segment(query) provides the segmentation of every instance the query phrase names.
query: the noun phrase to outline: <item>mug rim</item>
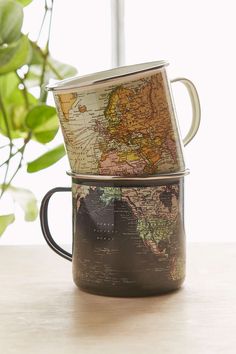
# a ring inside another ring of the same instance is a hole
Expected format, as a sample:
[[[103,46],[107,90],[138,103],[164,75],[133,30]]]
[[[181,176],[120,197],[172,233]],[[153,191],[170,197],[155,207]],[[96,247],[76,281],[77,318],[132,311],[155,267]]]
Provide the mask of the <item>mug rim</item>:
[[[123,176],[101,175],[80,174],[72,171],[67,171],[66,173],[75,180],[83,182],[83,181],[104,182],[119,182],[123,183],[128,182],[151,182],[167,180],[172,180],[178,178],[184,177],[190,173],[190,169],[184,169],[186,170],[176,172],[166,173],[154,175],[149,175],[141,177],[139,176],[129,176],[125,177]]]
[[[102,84],[109,81],[120,78],[126,77],[132,75],[138,74],[155,70],[162,68],[169,64],[166,60],[161,60],[157,61],[148,62],[117,67],[108,70],[96,72],[81,76],[78,76],[63,80],[48,85],[44,88],[48,91],[61,91],[79,88],[86,87],[96,84]]]

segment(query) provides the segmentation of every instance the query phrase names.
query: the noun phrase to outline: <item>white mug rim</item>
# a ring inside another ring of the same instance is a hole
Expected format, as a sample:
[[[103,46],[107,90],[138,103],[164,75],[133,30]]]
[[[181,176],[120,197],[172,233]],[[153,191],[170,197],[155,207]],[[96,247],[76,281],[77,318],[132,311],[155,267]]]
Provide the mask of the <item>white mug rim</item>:
[[[162,60],[160,61],[156,61],[136,64],[119,67],[82,76],[78,76],[63,80],[50,84],[46,86],[46,90],[51,91],[61,91],[81,88],[91,86],[95,84],[103,84],[115,80],[129,76],[147,72],[160,69],[168,65],[168,61]]]

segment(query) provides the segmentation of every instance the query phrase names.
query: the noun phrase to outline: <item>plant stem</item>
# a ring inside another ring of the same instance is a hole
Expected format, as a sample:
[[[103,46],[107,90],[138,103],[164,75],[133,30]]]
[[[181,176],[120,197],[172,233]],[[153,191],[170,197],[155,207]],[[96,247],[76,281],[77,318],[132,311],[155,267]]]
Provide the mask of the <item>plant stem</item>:
[[[16,152],[11,154],[11,156],[9,156],[9,158],[0,165],[0,168],[4,165],[10,162],[11,157],[12,158],[20,152],[20,150],[19,148]]]
[[[44,14],[42,22],[40,28],[36,42],[38,42],[40,38],[41,34],[45,21],[48,9],[47,5],[45,2]]]
[[[51,0],[51,7],[47,7],[50,12],[49,26],[48,33],[48,45],[49,43],[51,31],[52,20],[52,16],[53,10],[54,0]]]
[[[10,129],[8,122],[7,117],[6,111],[2,100],[1,93],[0,96],[0,109],[2,112],[4,122],[6,129],[7,137],[8,137],[10,141],[10,145],[12,145],[12,141]]]
[[[4,183],[4,188],[2,189],[1,198],[3,194],[7,189],[10,185],[12,181],[22,166],[23,156],[23,152],[20,159],[20,160],[16,169],[9,181],[5,184]]]
[[[40,96],[40,102],[44,102],[45,103],[47,99],[47,93],[44,88],[45,80],[46,67],[49,54],[49,45],[51,29],[52,20],[53,6],[54,2],[55,1],[51,0],[51,7],[48,7],[47,2],[47,0],[45,0],[45,7],[46,11],[50,11],[49,26],[48,31],[48,35],[46,44],[45,53],[43,53],[43,58],[42,71],[40,79],[40,85],[41,89]]]
[[[7,188],[7,187],[5,188],[6,183],[7,179],[7,177],[9,169],[10,161],[11,157],[10,158],[9,156],[9,159],[6,165],[6,168],[4,177],[2,185],[4,186],[1,191],[0,198],[1,199],[4,193]],[[11,156],[11,152],[10,153],[10,157]]]
[[[59,80],[62,80],[63,78],[57,70],[53,65],[48,57],[47,62],[48,67],[52,70],[51,71],[56,75]],[[35,43],[35,48],[39,53],[42,57],[43,59],[45,55],[41,48]]]
[[[17,153],[21,153],[21,157],[17,166],[16,169],[8,182],[6,184],[6,179],[4,179],[4,181],[2,185],[2,189],[0,197],[1,198],[10,185],[13,180],[20,169],[21,169],[24,156],[25,149],[27,145],[31,138],[31,132],[29,132],[28,135],[24,141],[24,142],[23,146],[19,149],[18,149]],[[9,161],[8,164],[7,166],[9,166]]]
[[[9,146],[9,144],[6,144],[0,147],[0,149],[1,149],[5,148]]]
[[[6,182],[9,169],[9,166],[10,160],[12,156],[12,150],[13,146],[11,134],[10,129],[7,118],[6,110],[5,109],[1,95],[0,93],[0,108],[2,112],[3,117],[5,126],[6,128],[7,136],[10,141],[9,144],[10,149],[9,152],[9,156],[8,160],[6,164],[6,168],[2,184],[5,185]],[[0,197],[1,198],[3,194],[5,189],[3,188],[1,192]]]

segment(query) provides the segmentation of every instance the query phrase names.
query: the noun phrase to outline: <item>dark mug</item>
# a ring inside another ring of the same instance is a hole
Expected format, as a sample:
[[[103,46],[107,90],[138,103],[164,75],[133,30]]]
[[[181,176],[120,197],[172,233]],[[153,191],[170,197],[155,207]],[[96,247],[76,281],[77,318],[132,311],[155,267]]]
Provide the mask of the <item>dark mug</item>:
[[[73,263],[73,278],[76,285],[82,290],[96,294],[114,296],[141,296],[158,294],[174,290],[181,286],[185,277],[185,242],[184,219],[184,177],[189,171],[142,178],[114,178],[103,176],[76,175],[72,173],[72,188],[54,188],[47,193],[42,201],[40,213],[42,232],[49,246],[57,253]],[[73,201],[73,241],[72,254],[68,253],[55,242],[50,233],[48,223],[48,204],[51,197],[55,192],[72,191]]]

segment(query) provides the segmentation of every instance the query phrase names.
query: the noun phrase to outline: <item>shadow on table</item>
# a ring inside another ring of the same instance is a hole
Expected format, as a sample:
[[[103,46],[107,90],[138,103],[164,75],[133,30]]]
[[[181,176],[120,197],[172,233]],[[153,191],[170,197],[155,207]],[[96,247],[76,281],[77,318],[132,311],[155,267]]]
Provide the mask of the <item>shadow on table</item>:
[[[98,336],[102,336],[115,334],[117,327],[121,330],[128,331],[131,325],[134,328],[144,317],[155,312],[157,316],[157,323],[159,315],[161,317],[172,310],[175,305],[176,308],[176,297],[179,297],[183,291],[182,289],[166,294],[156,296],[128,298],[108,297],[89,294],[75,288],[73,294],[73,310],[74,314],[73,319],[73,331],[75,331],[77,335]]]

